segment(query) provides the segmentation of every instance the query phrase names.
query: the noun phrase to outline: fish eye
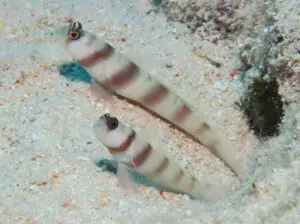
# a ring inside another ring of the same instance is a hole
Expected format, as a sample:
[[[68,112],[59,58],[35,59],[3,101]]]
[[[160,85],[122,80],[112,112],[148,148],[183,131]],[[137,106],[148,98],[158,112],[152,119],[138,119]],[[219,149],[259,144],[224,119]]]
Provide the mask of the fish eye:
[[[82,26],[81,23],[77,22],[72,23],[74,24],[70,24],[68,34],[68,38],[71,40],[76,40],[80,38],[82,30]]]
[[[108,119],[107,122],[107,126],[109,130],[113,130],[117,128],[118,126],[118,119],[113,117],[113,118]]]
[[[80,32],[70,32],[68,35],[69,39],[74,40],[76,40],[80,38]]]

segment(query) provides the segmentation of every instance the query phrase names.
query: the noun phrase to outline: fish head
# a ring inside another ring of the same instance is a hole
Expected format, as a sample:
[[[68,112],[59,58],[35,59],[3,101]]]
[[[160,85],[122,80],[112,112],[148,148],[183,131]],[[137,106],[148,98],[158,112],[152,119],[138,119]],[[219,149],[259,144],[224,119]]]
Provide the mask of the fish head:
[[[109,113],[106,113],[100,117],[94,124],[93,128],[96,136],[104,145],[108,146],[112,146],[115,144],[121,144],[118,142],[125,138],[126,134],[127,133],[124,133],[122,125],[121,125],[116,117],[112,117]]]
[[[79,41],[82,36],[84,36],[84,32],[82,28],[82,26],[80,22],[74,22],[64,26],[58,28],[56,31],[56,36],[59,41],[65,45],[67,45],[71,42],[81,42]]]
[[[91,34],[84,30],[80,22],[73,22],[73,23],[58,28],[55,33],[57,40],[66,48],[69,53],[75,60],[79,60],[94,52],[93,40],[97,37]]]

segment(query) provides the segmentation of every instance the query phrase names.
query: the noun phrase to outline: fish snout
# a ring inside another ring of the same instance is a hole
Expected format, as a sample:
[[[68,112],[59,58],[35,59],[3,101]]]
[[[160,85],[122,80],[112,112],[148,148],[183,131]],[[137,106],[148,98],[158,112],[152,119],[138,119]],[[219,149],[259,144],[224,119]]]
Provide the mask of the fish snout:
[[[110,120],[111,116],[109,113],[106,113],[102,116],[100,116],[108,120],[109,118]]]

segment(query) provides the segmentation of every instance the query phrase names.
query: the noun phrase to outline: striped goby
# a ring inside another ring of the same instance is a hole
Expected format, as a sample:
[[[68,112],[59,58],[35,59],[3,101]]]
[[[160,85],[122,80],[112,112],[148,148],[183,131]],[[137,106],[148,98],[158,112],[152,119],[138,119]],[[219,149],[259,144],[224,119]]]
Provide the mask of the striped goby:
[[[113,157],[117,167],[122,164],[132,169],[148,178],[148,180],[155,184],[175,193],[181,193],[190,195],[193,199],[214,200],[226,195],[229,192],[227,187],[214,187],[204,181],[198,180],[185,169],[180,166],[178,161],[173,156],[162,149],[162,145],[157,148],[142,134],[125,125],[119,121],[116,117],[112,117],[109,113],[106,113],[97,120],[93,126],[94,132],[98,139],[109,151]]]
[[[75,22],[67,26],[61,27],[57,32],[57,37],[63,44],[72,57],[76,59],[90,74],[99,87],[104,87],[98,91],[103,92],[108,90],[119,96],[126,98],[138,104],[148,110],[163,118],[185,132],[189,134],[202,144],[206,146],[213,154],[217,156],[236,174],[242,178],[245,171],[245,164],[238,157],[239,153],[222,140],[218,132],[200,110],[198,110],[172,91],[166,86],[144,71],[136,64],[117,51],[103,39],[83,29],[81,23]]]

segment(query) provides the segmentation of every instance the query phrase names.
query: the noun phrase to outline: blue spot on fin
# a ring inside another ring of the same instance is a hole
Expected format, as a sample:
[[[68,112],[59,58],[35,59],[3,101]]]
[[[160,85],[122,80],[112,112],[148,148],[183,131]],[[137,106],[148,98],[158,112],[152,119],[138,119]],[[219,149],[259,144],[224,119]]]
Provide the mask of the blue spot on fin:
[[[75,61],[73,61],[69,63],[64,63],[60,65],[57,67],[59,74],[63,76],[69,80],[72,81],[82,82],[86,83],[91,84],[92,80],[92,78],[90,74],[81,66],[81,64]]]

